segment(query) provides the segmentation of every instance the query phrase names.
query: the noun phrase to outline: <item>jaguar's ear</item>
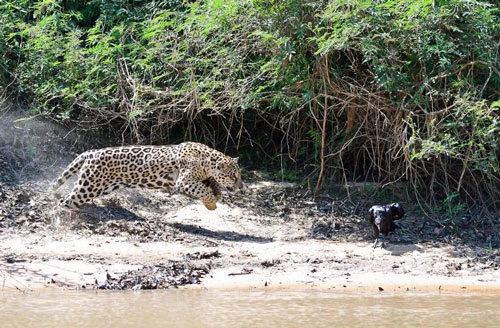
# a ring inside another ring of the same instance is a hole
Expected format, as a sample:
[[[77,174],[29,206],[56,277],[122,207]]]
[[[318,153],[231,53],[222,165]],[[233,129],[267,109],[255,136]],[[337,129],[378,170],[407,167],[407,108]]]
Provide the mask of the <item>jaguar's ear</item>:
[[[228,164],[225,162],[217,162],[216,165],[216,169],[219,170],[226,168]]]
[[[237,164],[239,160],[239,157],[233,157],[233,161]]]

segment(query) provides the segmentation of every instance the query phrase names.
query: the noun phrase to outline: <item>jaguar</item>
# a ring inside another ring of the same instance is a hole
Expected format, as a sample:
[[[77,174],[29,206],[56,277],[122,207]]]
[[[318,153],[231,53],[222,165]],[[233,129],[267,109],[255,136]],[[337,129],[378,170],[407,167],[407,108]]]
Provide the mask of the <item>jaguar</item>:
[[[97,197],[108,194],[122,187],[138,187],[152,189],[176,190],[194,198],[200,199],[208,210],[215,210],[217,202],[222,198],[222,188],[233,191],[245,188],[238,163],[238,158],[232,158],[204,144],[195,142],[186,142],[174,145],[152,146],[143,146],[139,145],[105,148],[86,151],[75,158],[63,172],[54,185],[55,191],[77,172],[78,177],[72,190],[61,202],[64,207],[77,208],[86,203],[90,203]]]

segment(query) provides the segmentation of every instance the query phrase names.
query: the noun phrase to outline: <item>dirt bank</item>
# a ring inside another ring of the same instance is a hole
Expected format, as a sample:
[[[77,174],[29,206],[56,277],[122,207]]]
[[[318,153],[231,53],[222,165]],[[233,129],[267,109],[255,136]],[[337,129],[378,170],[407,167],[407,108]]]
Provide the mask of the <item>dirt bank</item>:
[[[57,207],[57,197],[50,192],[50,185],[74,155],[51,140],[59,140],[53,129],[36,130],[25,139],[0,137],[0,277],[3,291],[23,291],[58,288],[140,289],[188,286],[192,288],[317,288],[344,291],[402,292],[413,291],[473,291],[500,290],[498,241],[498,222],[490,220],[490,228],[466,227],[458,232],[424,219],[408,200],[398,199],[408,212],[400,224],[403,228],[391,236],[385,249],[371,247],[373,240],[371,226],[362,216],[372,203],[365,201],[352,201],[329,194],[312,201],[305,189],[289,183],[274,182],[260,172],[245,172],[244,177],[248,186],[247,194],[225,194],[222,202],[215,211],[207,211],[199,201],[167,192],[130,189],[117,192],[76,213]],[[36,140],[34,153],[26,152],[34,144],[27,141]],[[61,192],[68,192],[72,181]],[[2,131],[9,131],[4,125]]]
[[[44,288],[91,288],[114,289],[165,288],[180,286],[215,288],[315,288],[356,291],[407,291],[422,290],[461,291],[500,290],[500,277],[497,252],[478,242],[468,244],[456,238],[439,236],[435,227],[428,225],[420,232],[421,222],[410,214],[401,224],[404,228],[391,237],[386,249],[371,247],[373,239],[370,224],[358,217],[338,217],[326,211],[306,197],[294,185],[267,181],[254,174],[250,181],[248,194],[227,196],[216,211],[208,211],[198,202],[180,195],[142,190],[124,190],[78,212],[61,209],[56,206],[54,197],[39,186],[17,185],[12,188],[2,187],[0,218],[0,268],[3,290],[28,290]]]

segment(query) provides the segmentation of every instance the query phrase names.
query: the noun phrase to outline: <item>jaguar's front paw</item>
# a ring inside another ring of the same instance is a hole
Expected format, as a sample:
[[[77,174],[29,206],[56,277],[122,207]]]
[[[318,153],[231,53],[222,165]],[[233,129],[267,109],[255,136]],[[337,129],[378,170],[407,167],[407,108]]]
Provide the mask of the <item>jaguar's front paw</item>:
[[[216,208],[216,203],[208,201],[205,201],[203,202],[205,206],[208,210],[215,210]]]

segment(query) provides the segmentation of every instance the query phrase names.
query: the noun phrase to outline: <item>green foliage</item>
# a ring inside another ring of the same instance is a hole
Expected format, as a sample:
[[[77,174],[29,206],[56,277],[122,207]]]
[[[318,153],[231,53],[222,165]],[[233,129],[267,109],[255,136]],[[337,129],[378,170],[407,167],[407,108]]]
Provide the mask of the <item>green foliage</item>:
[[[467,205],[460,200],[460,196],[458,193],[454,192],[449,195],[444,199],[442,200],[441,205],[440,211],[446,213],[446,215],[450,218],[455,218],[463,213],[467,209]]]
[[[317,181],[346,182],[352,180],[387,182],[405,179],[430,208],[439,208],[438,204],[452,194],[463,203],[497,199],[500,188],[498,154],[498,111],[500,95],[499,46],[500,26],[498,5],[493,2],[470,0],[435,1],[321,0],[208,0],[133,0],[106,1],[102,0],[5,0],[0,5],[0,82],[4,90],[27,101],[37,112],[89,125],[111,127],[123,141],[163,143],[176,139],[195,139],[215,144],[252,146],[283,171],[318,177]],[[297,178],[287,172],[282,178]],[[431,184],[431,193],[421,192]]]
[[[23,42],[22,38],[18,31],[24,27],[25,21],[28,14],[26,8],[29,1],[27,0],[7,0],[0,3],[0,87],[4,87],[12,83],[15,78],[14,74],[12,72],[22,56],[23,50],[22,51]]]
[[[428,170],[432,162],[434,171],[439,172],[439,178],[445,203],[452,194],[454,200],[462,189],[468,197],[477,197],[478,191],[491,193],[500,183],[500,155],[498,143],[500,135],[499,101],[489,104],[485,101],[474,101],[461,98],[456,100],[452,109],[433,116],[424,123],[428,133],[424,134],[413,124],[413,133],[407,144],[407,150],[413,162],[419,164],[422,170]],[[436,188],[434,185],[429,188]]]
[[[318,54],[354,52],[371,73],[371,83],[375,83],[392,94],[406,105],[416,105],[432,110],[433,103],[429,101],[429,96],[446,97],[474,92],[486,92],[485,97],[494,97],[499,96],[495,88],[499,84],[488,84],[492,71],[498,61],[498,9],[485,2],[456,0],[438,2],[429,0],[415,1],[356,1],[345,0],[331,2],[323,14],[323,19],[316,29],[318,35]]]

